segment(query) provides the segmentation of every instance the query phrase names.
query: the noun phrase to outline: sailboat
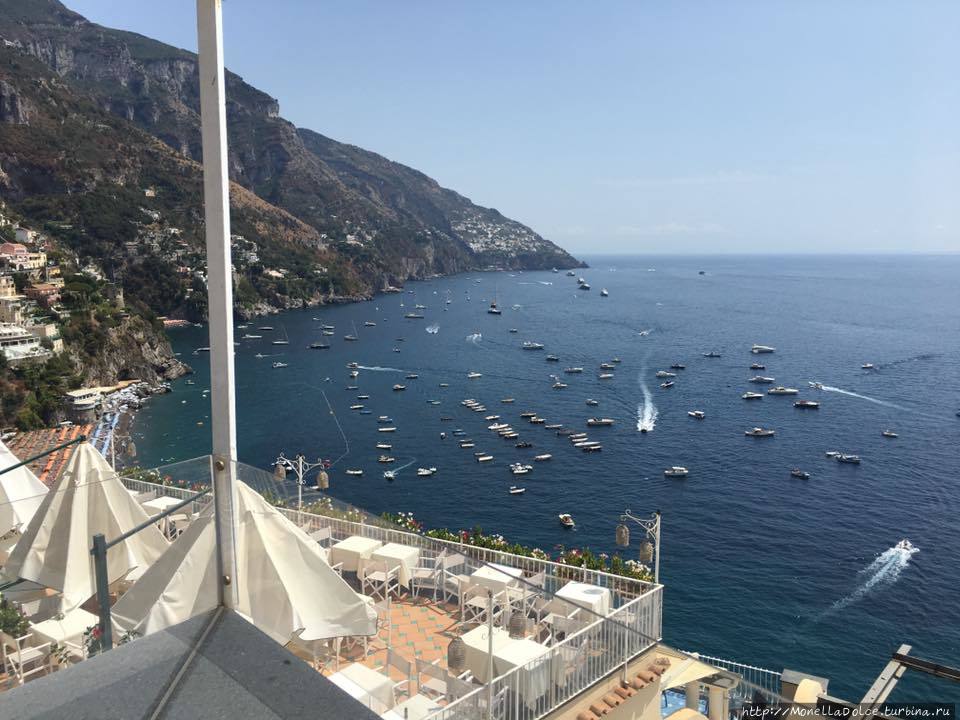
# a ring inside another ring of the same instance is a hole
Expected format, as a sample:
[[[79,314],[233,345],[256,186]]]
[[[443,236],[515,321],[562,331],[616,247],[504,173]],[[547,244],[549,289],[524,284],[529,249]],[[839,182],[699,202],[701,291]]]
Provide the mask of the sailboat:
[[[490,306],[487,311],[489,314],[496,315],[501,315],[502,313],[498,306],[498,291],[495,295],[494,301],[492,299]]]
[[[353,334],[349,334],[344,336],[345,341],[358,341],[358,333],[355,322],[352,323],[353,329]]]
[[[290,342],[285,329],[285,326],[281,326],[283,334],[283,338],[274,340],[272,342],[273,345],[289,345]]]

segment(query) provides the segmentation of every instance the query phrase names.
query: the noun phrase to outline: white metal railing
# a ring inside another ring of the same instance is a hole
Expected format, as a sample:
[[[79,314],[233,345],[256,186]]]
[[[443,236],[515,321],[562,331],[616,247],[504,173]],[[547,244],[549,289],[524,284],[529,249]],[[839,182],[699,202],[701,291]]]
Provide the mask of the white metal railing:
[[[662,586],[658,586],[649,594],[633,599],[605,619],[601,619],[549,648],[544,654],[493,679],[491,683],[475,690],[429,716],[430,720],[472,720],[489,717],[495,720],[536,720],[543,717],[655,645],[661,637],[661,598]]]
[[[764,668],[694,652],[687,653],[704,662],[726,671],[734,673],[740,677],[739,685],[730,693],[730,709],[731,715],[738,713],[744,704],[759,701],[769,704],[782,703],[787,701],[781,696],[782,684],[782,673]],[[701,686],[701,694],[706,696],[706,688]]]

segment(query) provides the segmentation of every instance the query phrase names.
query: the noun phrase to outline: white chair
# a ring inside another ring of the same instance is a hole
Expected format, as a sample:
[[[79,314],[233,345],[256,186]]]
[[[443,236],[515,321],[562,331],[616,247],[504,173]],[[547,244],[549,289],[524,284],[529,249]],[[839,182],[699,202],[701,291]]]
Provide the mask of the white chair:
[[[418,594],[424,590],[430,590],[435,603],[438,591],[442,589],[442,575],[443,571],[442,560],[444,556],[442,552],[438,557],[432,558],[421,556],[418,565],[411,571],[411,593]]]
[[[18,638],[14,638],[6,633],[0,632],[0,640],[3,650],[4,671],[10,679],[15,679],[18,685],[22,685],[28,678],[41,673],[45,674],[51,670],[51,643],[48,642],[37,646],[31,646],[30,641],[33,635],[27,634]]]
[[[442,700],[448,695],[450,683],[454,679],[447,671],[435,664],[429,663],[424,660],[416,658],[417,684],[421,693],[436,701]]]
[[[462,623],[485,623],[489,621],[488,616],[491,603],[488,587],[474,584],[467,586],[460,594],[460,614]],[[504,612],[504,604],[503,593],[493,593],[492,604],[492,621],[496,624]]]
[[[403,679],[394,683],[393,686],[395,705],[399,700],[399,696],[403,694],[412,695],[413,669],[413,665],[408,660],[392,649],[388,649],[386,663],[382,668],[376,668],[389,678],[391,668],[398,671],[402,674]]]
[[[309,537],[318,543],[321,547],[325,547],[324,542],[332,543],[332,530],[328,527],[324,527],[309,533]]]
[[[465,569],[466,561],[465,557],[457,553],[453,553],[445,556],[441,559],[442,577],[442,588],[444,602],[448,602],[455,597],[459,598],[461,592],[471,580],[468,575],[457,573],[456,570]]]
[[[399,594],[399,566],[389,567],[387,560],[368,560],[362,562],[358,572],[361,582],[361,592],[375,597],[386,598],[391,591]]]

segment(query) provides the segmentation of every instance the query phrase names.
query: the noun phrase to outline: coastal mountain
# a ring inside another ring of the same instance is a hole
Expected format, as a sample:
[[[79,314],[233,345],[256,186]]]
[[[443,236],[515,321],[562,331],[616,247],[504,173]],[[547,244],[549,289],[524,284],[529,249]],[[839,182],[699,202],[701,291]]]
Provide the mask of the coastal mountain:
[[[183,266],[184,256],[203,250],[199,199],[200,121],[196,55],[139,35],[98,26],[53,0],[0,0],[0,40],[4,46],[0,89],[0,191],[9,204],[29,220],[41,221],[55,238],[67,236],[57,225],[74,225],[67,245],[128,277],[144,254],[134,246],[145,238],[162,239],[151,251],[167,266]],[[574,258],[524,225],[474,203],[419,172],[368,151],[336,141],[283,120],[276,100],[229,71],[226,82],[234,231],[239,236],[238,303],[250,310],[362,297],[409,279],[487,268],[536,269],[578,266]],[[121,252],[116,238],[103,237],[86,207],[101,205],[75,196],[79,193],[101,199],[136,232],[126,231]],[[203,310],[187,303],[189,283],[175,307],[153,306],[156,312],[194,314]],[[164,250],[162,240],[174,236],[181,245],[176,259]],[[62,151],[78,142],[96,151],[78,154]],[[200,271],[202,258],[189,258],[192,270]],[[19,141],[12,147],[7,141],[11,133]]]

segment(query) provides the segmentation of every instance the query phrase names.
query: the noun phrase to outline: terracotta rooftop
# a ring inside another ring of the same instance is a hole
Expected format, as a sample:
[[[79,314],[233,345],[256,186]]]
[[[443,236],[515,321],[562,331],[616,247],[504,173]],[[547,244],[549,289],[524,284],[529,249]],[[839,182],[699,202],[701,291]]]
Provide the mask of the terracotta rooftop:
[[[5,443],[12,453],[22,461],[84,434],[89,436],[94,431],[94,424],[83,424],[59,428],[22,432]],[[63,471],[76,446],[71,446],[30,463],[29,467],[46,486],[52,487]]]

